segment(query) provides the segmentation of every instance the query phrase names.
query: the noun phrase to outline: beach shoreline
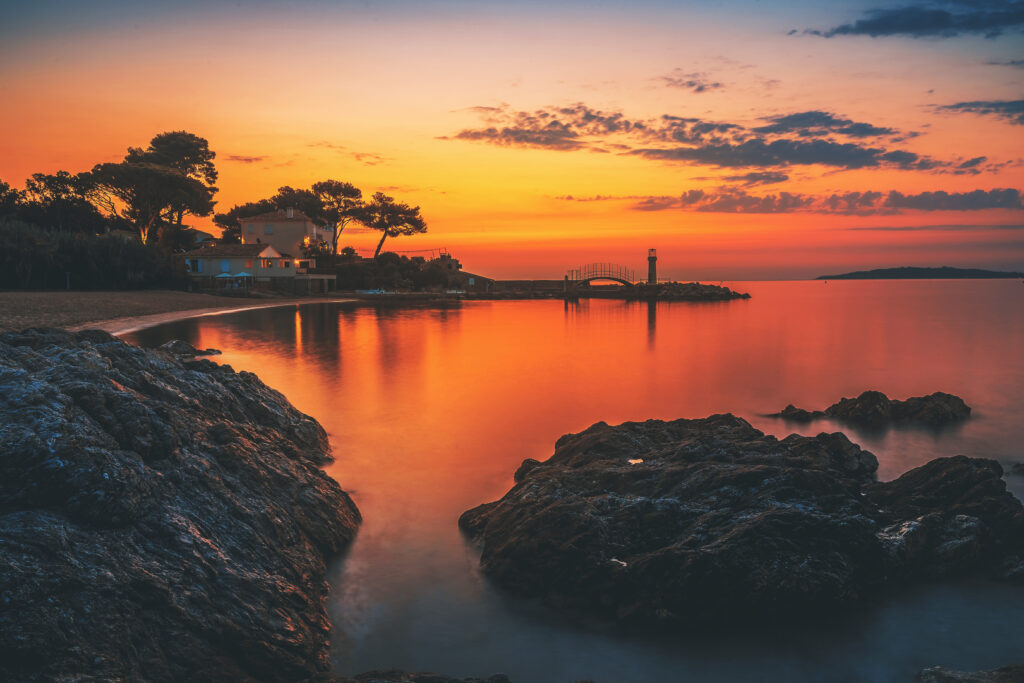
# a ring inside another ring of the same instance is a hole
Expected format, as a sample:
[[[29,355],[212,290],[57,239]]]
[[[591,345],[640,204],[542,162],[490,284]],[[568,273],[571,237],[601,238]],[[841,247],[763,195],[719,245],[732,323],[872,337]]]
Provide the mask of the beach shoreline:
[[[99,329],[117,335],[183,319],[274,307],[320,303],[339,303],[356,301],[350,298],[318,298],[260,299],[227,297],[167,290],[138,290],[133,291],[61,292],[0,292],[0,332],[18,331],[32,327],[59,327],[74,331],[86,329]]]

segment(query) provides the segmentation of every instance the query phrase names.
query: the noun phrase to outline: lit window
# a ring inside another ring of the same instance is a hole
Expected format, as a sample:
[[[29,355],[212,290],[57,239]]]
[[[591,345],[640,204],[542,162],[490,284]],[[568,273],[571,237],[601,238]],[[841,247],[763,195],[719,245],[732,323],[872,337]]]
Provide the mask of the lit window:
[[[273,268],[273,260],[268,258],[260,259],[260,268]]]
[[[253,268],[253,259],[246,259],[245,262],[245,268],[249,269]]]
[[[281,268],[289,268],[291,264],[290,261],[286,260],[287,259],[282,259],[281,262]]]

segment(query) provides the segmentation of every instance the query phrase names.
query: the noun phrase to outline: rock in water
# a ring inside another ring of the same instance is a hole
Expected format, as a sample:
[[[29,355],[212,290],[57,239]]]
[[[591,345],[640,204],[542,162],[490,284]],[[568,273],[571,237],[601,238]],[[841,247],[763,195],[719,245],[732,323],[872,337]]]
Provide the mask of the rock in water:
[[[221,354],[220,350],[212,348],[201,350],[196,348],[187,342],[177,339],[166,342],[159,347],[159,349],[178,357],[185,358],[193,358],[198,356],[217,355]]]
[[[144,351],[98,331],[32,330],[0,336],[0,622],[0,680],[299,680],[328,669],[325,557],[340,551],[354,538],[361,516],[347,494],[318,468],[331,459],[324,429],[253,375],[206,361],[181,361],[169,353]]]
[[[895,424],[916,423],[936,428],[967,419],[972,411],[961,398],[947,393],[939,392],[920,397],[912,397],[902,401],[889,399],[884,393],[876,391],[866,391],[856,398],[844,398],[822,411],[808,411],[788,404],[781,412],[771,415],[795,421],[809,421],[819,418],[831,418],[854,425],[876,429]]]
[[[989,670],[968,672],[951,670],[943,667],[930,667],[919,672],[915,678],[918,683],[1019,683],[1024,682],[1024,664],[1014,664],[997,669]]]
[[[689,627],[779,619],[840,607],[866,599],[889,582],[976,570],[1019,547],[1024,529],[1024,508],[1006,489],[995,461],[960,457],[940,459],[887,484],[875,483],[876,459],[839,433],[807,437],[792,435],[779,441],[731,414],[702,419],[629,423],[614,427],[601,423],[558,440],[554,455],[544,463],[528,459],[516,474],[516,485],[501,499],[465,512],[459,526],[482,546],[481,571],[505,590],[578,612],[598,614],[624,623]]]

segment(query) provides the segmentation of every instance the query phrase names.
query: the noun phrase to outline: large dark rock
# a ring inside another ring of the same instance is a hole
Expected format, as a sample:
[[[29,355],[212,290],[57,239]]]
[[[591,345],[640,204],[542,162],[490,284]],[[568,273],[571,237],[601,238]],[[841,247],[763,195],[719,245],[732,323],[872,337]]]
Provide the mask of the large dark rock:
[[[966,672],[947,669],[943,667],[930,667],[919,672],[915,679],[919,683],[1024,683],[1024,664],[1014,664],[992,670]]]
[[[601,423],[558,440],[554,455],[544,463],[527,459],[515,474],[516,485],[501,499],[465,512],[459,526],[482,546],[481,571],[505,590],[580,612],[592,612],[626,623],[700,627],[716,623],[760,622],[838,608],[863,601],[893,582],[970,572],[990,565],[1021,546],[1024,510],[1006,489],[996,462],[962,457],[939,459],[884,485],[875,482],[876,459],[839,433],[807,437],[792,435],[780,441],[732,415],[716,415],[705,419],[627,423],[614,427]]]
[[[905,400],[891,400],[884,393],[876,391],[866,391],[856,398],[844,398],[822,411],[810,411],[798,408],[791,404],[772,416],[804,422],[820,418],[831,418],[854,425],[876,429],[895,424],[914,423],[936,428],[967,419],[972,411],[960,397],[942,392],[936,392],[926,396],[909,398]]]
[[[348,496],[318,468],[331,459],[324,429],[252,375],[206,361],[181,361],[173,353],[143,351],[100,332],[30,331],[0,336],[0,679],[6,681],[49,680],[234,680],[295,681],[328,669],[325,558],[342,550],[354,537],[361,517]]]
[[[352,677],[330,676],[318,676],[312,679],[307,683],[511,683],[507,676],[500,674],[494,675],[485,679],[477,678],[471,678],[457,679],[432,673],[422,672],[411,672],[399,670],[384,670],[361,673]]]

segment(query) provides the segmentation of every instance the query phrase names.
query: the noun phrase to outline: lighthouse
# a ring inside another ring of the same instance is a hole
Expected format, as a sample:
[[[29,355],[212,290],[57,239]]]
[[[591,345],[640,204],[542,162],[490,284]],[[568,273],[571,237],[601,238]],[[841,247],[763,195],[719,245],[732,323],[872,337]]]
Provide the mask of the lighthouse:
[[[656,249],[648,249],[648,285],[657,285],[657,269],[656,264],[657,260]]]

